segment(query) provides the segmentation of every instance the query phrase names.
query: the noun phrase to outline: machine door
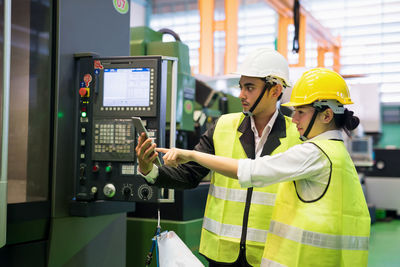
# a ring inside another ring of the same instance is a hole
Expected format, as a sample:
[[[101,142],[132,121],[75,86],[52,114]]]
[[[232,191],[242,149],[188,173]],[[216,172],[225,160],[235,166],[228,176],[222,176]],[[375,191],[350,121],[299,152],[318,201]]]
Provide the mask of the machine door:
[[[52,123],[52,99],[51,82],[52,44],[51,33],[52,3],[48,1],[33,1],[13,0],[11,7],[11,19],[10,66],[8,70],[10,76],[9,105],[5,107],[3,101],[7,96],[0,92],[1,110],[8,108],[8,114],[4,112],[0,113],[1,126],[8,120],[8,127],[2,135],[3,162],[2,175],[8,179],[1,179],[0,201],[1,211],[0,218],[4,235],[5,246],[0,249],[0,266],[14,266],[10,263],[23,265],[34,258],[36,264],[44,263],[46,252],[50,215],[50,196],[49,192],[51,163],[50,159],[52,139],[51,135]],[[0,1],[0,50],[0,61],[3,65],[4,53],[4,41],[3,36],[5,25],[4,7],[5,1]],[[3,72],[7,68],[1,67],[0,80],[3,89],[4,81]]]

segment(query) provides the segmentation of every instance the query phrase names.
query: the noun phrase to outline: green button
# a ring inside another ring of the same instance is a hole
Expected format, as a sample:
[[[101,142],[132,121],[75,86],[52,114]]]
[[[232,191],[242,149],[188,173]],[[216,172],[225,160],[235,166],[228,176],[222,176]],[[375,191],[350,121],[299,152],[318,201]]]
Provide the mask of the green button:
[[[87,117],[87,113],[86,112],[82,112],[81,115],[83,118]]]
[[[111,172],[112,168],[111,166],[106,166],[105,169],[106,172]]]

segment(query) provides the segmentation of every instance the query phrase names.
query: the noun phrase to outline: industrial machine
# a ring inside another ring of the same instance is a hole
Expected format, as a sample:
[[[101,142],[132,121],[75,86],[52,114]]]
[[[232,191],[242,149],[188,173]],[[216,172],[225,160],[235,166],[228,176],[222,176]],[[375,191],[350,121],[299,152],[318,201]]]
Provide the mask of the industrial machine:
[[[171,102],[176,100],[176,131],[166,131],[166,145],[169,146],[170,132],[176,136],[176,147],[180,148],[191,149],[197,144],[200,137],[216,118],[225,113],[236,111],[232,108],[238,106],[229,104],[236,102],[241,109],[240,101],[232,96],[227,96],[215,90],[204,82],[198,81],[192,76],[189,61],[189,49],[187,45],[180,41],[180,37],[172,31],[167,29],[155,31],[147,27],[136,27],[131,29],[130,56],[153,56],[158,55],[174,57],[178,58],[177,77],[177,89],[176,98],[172,97],[171,83],[167,81],[166,110],[166,129],[170,129],[174,125],[169,121],[170,114],[174,112]],[[174,190],[175,203],[138,202],[134,211],[128,213],[127,226],[127,250],[132,252],[127,255],[127,265],[136,266],[136,260],[146,254],[149,248],[141,244],[150,244],[149,237],[153,236],[157,221],[157,210],[161,210],[161,219],[166,220],[162,222],[163,227],[176,232],[195,255],[204,260],[198,253],[198,247],[202,222],[209,185],[206,181],[196,188],[188,190]],[[172,35],[176,41],[168,42],[163,42],[163,34]],[[168,76],[172,69],[168,62]],[[157,146],[163,146],[159,142]]]
[[[168,29],[162,29],[159,31],[155,31],[147,27],[135,27],[131,29],[130,54],[131,56],[154,55],[159,55],[175,57],[179,59],[178,63],[177,76],[176,121],[176,128],[179,132],[179,135],[185,132],[190,132],[194,130],[193,113],[194,109],[195,93],[196,89],[195,78],[191,75],[191,71],[189,61],[189,48],[187,45],[180,41],[180,37],[174,32]],[[169,118],[171,110],[170,108],[171,96],[171,83],[167,81],[167,101],[166,116],[167,128],[170,122]],[[163,42],[163,35],[165,34],[172,35],[176,40],[172,42]],[[168,63],[168,73],[171,73],[171,67]]]
[[[371,169],[367,170],[365,173],[365,181],[367,202],[374,204],[377,209],[393,212],[395,216],[400,216],[400,196],[399,192],[400,184],[400,149],[378,149],[378,148],[374,150],[374,163]]]
[[[140,117],[150,136],[161,147],[165,147],[166,109],[167,64],[170,60],[174,68],[176,62],[173,58],[158,56],[100,58],[90,54],[76,54],[77,63],[76,100],[78,104],[77,120],[76,149],[76,158],[75,199],[73,213],[81,214],[76,206],[98,201],[149,202],[174,202],[173,190],[165,190],[149,186],[138,174],[138,167],[135,150],[137,144],[138,130],[134,125],[132,117]],[[170,135],[171,139],[169,143],[173,144],[175,135]],[[171,120],[175,121],[174,113]]]
[[[348,140],[347,147],[355,166],[360,168],[363,167],[372,167],[373,165],[373,140],[372,136],[365,136],[361,137],[352,137],[352,138]]]

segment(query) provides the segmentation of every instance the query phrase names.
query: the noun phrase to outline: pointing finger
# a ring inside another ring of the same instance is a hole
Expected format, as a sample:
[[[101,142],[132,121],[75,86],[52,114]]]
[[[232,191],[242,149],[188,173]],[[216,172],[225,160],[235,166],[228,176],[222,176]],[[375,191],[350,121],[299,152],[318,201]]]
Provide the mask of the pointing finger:
[[[155,149],[157,152],[166,153],[171,149],[163,148],[157,148]]]

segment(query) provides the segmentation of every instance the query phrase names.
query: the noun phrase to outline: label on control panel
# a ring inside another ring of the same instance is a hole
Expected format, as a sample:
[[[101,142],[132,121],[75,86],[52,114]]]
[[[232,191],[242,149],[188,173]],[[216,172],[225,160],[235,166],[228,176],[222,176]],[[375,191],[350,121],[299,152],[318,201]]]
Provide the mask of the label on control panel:
[[[132,164],[124,164],[123,166],[122,164],[121,170],[121,174],[124,175],[132,175],[136,174],[134,172],[134,165]]]

